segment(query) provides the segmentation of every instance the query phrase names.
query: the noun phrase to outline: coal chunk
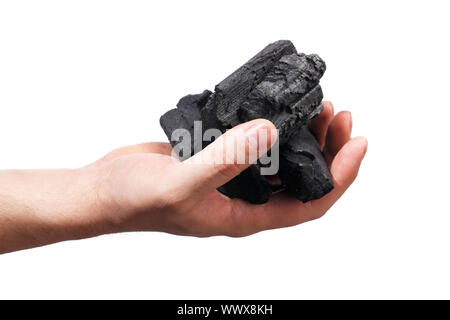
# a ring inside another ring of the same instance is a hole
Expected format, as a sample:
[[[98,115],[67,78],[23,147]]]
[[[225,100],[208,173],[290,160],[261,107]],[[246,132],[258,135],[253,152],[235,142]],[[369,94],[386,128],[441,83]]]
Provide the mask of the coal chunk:
[[[231,198],[239,198],[254,204],[261,204],[266,203],[269,199],[271,192],[271,187],[267,182],[260,174],[259,169],[256,165],[252,165],[237,176],[224,185],[218,188],[218,191]]]
[[[206,90],[200,94],[188,95],[180,99],[175,110],[173,108],[160,117],[160,123],[173,148],[180,141],[171,136],[176,129],[185,129],[190,132],[191,140],[191,153],[187,156],[189,157],[193,155],[195,150],[200,150],[205,147],[201,139],[195,139],[194,124],[195,121],[202,121],[201,116],[201,110],[206,104],[211,94],[210,90]],[[185,154],[183,158],[187,158]]]
[[[316,55],[293,54],[282,57],[273,67],[262,82],[257,85],[250,93],[240,109],[239,115],[242,122],[260,118],[270,119],[279,130],[280,144],[283,145],[297,128],[305,124],[311,119],[313,115],[320,113],[321,109],[321,101],[323,97],[322,91],[319,82],[325,71],[325,63]]]
[[[333,181],[325,160],[319,145],[307,126],[303,126],[286,144],[281,151],[280,158],[280,165],[279,176],[285,185],[287,191],[294,195],[300,200],[304,202],[320,198],[329,192],[333,189]]]
[[[212,115],[215,119],[215,128],[230,128],[241,123],[237,115],[238,111],[242,104],[247,98],[248,94],[263,80],[273,67],[282,57],[297,52],[292,42],[285,40],[280,40],[269,45],[251,59],[245,64],[215,86],[215,91],[211,98],[202,112],[202,114],[205,118]]]
[[[271,193],[284,190],[305,202],[322,197],[333,188],[333,182],[319,145],[307,127],[309,121],[322,112],[323,91],[319,83],[326,69],[324,61],[317,54],[298,53],[292,43],[286,39],[271,43],[241,67],[215,86],[214,93],[207,90],[200,94],[184,96],[179,102],[176,109],[172,109],[163,115],[160,120],[161,126],[174,147],[182,141],[171,138],[176,129],[186,129],[191,135],[189,154],[181,156],[184,160],[208,145],[209,141],[203,141],[202,136],[207,129],[218,129],[220,133],[241,123],[255,119],[264,118],[273,122],[279,132],[280,162],[279,174],[275,177],[262,176],[261,164],[257,162],[217,190],[231,198],[239,198],[255,204],[265,203],[269,200]],[[201,129],[195,126],[201,120]]]
[[[181,112],[186,120],[191,123],[196,120],[201,120],[201,116],[200,114],[201,110],[206,104],[209,98],[212,93],[208,90],[204,90],[201,94],[188,95],[180,99],[177,105],[177,109]]]

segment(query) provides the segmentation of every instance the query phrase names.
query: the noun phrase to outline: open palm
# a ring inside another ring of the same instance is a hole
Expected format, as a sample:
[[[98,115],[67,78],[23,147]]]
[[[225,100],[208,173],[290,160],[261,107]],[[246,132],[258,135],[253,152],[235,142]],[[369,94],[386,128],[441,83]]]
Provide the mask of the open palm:
[[[334,189],[321,199],[304,203],[282,192],[272,196],[269,202],[261,205],[253,205],[239,199],[231,199],[218,192],[216,188],[228,181],[245,169],[249,165],[215,165],[199,167],[189,161],[180,162],[172,156],[170,143],[148,143],[120,148],[110,153],[90,166],[99,171],[102,178],[98,188],[99,197],[104,213],[116,231],[162,231],[180,235],[209,236],[215,235],[246,236],[263,230],[291,226],[321,217],[339,198],[355,179],[367,148],[367,140],[361,137],[351,138],[352,121],[350,112],[344,111],[335,115],[331,102],[324,102],[324,111],[309,126],[322,147],[334,181]],[[274,127],[271,123],[265,120],[255,120],[243,125],[254,127],[256,124]],[[214,151],[214,142],[200,153],[208,154]],[[240,134],[234,128],[225,135]]]

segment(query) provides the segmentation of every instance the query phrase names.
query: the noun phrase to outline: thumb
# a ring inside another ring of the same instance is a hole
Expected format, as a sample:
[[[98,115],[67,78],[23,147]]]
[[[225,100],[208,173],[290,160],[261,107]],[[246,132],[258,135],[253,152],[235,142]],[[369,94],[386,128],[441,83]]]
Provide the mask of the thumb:
[[[277,129],[270,121],[263,119],[256,119],[237,126],[229,130],[214,141],[203,150],[192,157],[180,163],[178,174],[179,180],[187,190],[194,191],[197,199],[202,197],[207,193],[221,186],[236,176],[241,172],[257,161],[258,158],[262,156],[273,146],[277,139],[278,135]]]

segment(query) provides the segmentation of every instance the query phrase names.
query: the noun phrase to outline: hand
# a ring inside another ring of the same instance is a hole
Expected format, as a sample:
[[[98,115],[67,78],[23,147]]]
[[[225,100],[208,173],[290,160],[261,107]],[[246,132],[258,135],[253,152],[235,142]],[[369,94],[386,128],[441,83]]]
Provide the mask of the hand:
[[[270,121],[259,119],[246,123],[229,130],[206,148],[189,159],[182,162],[171,156],[171,146],[167,143],[150,143],[122,148],[114,151],[87,167],[73,170],[21,170],[0,171],[0,254],[66,240],[86,238],[107,233],[133,231],[162,231],[180,235],[205,236],[219,235],[246,236],[263,230],[291,226],[321,217],[338,199],[356,178],[360,164],[366,152],[367,140],[361,137],[350,139],[352,122],[350,112],[342,112],[334,116],[332,104],[326,101],[324,110],[311,124],[311,129],[322,146],[334,180],[334,189],[323,198],[305,203],[283,193],[275,194],[267,204],[253,205],[238,199],[229,199],[215,190],[247,168],[249,164],[235,164],[236,158],[226,158],[223,164],[214,164],[213,160],[222,155],[230,156],[223,150],[229,150],[236,139],[244,137],[247,158],[256,159],[258,152],[263,155],[276,139],[276,130]],[[266,144],[255,138],[257,133],[265,130],[274,133]]]
[[[246,236],[264,230],[291,226],[322,217],[339,198],[355,179],[367,148],[367,139],[360,137],[351,139],[352,120],[350,112],[343,111],[334,116],[333,105],[329,102],[324,102],[324,110],[309,126],[322,147],[334,181],[334,189],[323,198],[305,203],[283,193],[275,194],[268,203],[261,205],[253,205],[239,199],[230,199],[215,190],[249,166],[248,165],[228,164],[219,165],[195,164],[195,159],[212,159],[220,150],[219,139],[231,139],[260,130],[274,129],[273,124],[265,120],[255,120],[241,125],[229,131],[202,151],[184,162],[180,162],[171,156],[171,146],[167,143],[149,143],[121,148],[112,152],[87,168],[95,171],[99,177],[98,189],[101,220],[106,222],[108,232],[141,231],[161,231],[180,235],[203,236],[223,235],[232,236]],[[256,149],[248,145],[246,151],[250,155],[256,153]],[[267,146],[257,146],[264,151]],[[270,144],[275,141],[276,137],[272,137]]]

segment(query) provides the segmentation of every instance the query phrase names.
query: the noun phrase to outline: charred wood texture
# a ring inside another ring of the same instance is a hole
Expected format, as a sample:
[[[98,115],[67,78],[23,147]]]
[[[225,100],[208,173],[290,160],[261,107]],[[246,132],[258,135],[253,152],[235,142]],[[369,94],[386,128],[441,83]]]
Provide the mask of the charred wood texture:
[[[255,119],[264,118],[273,122],[279,132],[280,158],[279,185],[270,184],[271,179],[260,174],[260,165],[256,163],[217,190],[231,198],[239,198],[255,204],[266,203],[274,191],[284,190],[304,202],[320,198],[333,189],[333,182],[319,145],[307,126],[309,122],[323,110],[322,100],[323,96],[322,89],[319,83],[326,69],[325,63],[318,55],[298,53],[291,41],[281,40],[269,45],[217,85],[213,93],[207,90],[200,94],[184,96],[179,102],[176,108],[165,113],[159,121],[173,147],[180,141],[172,141],[172,133],[179,128],[188,130],[191,134],[191,156],[209,143],[194,138],[194,121],[201,121],[201,133],[210,128],[218,129],[222,132],[241,123]]]

